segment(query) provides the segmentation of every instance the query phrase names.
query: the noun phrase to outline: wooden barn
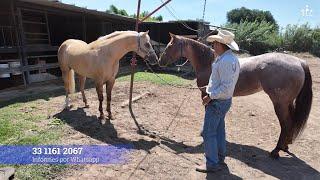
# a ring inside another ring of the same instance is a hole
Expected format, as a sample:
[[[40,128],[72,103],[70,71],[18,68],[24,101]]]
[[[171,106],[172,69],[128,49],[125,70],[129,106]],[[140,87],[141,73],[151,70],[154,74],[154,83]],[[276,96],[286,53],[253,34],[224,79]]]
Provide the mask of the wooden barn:
[[[96,39],[100,36],[110,33],[116,30],[134,30],[135,20],[136,19],[106,13],[61,3],[57,1],[37,0],[0,0],[0,89],[24,84],[26,85],[34,82],[48,80],[59,76],[60,71],[57,62],[57,51],[59,46],[64,40],[72,38],[79,39],[90,42]]]
[[[60,76],[60,72],[57,60],[57,51],[59,46],[64,40],[72,38],[79,39],[89,42],[96,40],[99,37],[118,30],[134,30],[135,24],[135,19],[133,18],[97,11],[66,4],[53,0],[0,0],[0,89],[22,85],[26,86],[30,83],[54,79]],[[153,41],[154,48],[159,54],[169,41],[169,32],[178,34],[193,38],[201,36],[200,31],[193,31],[203,28],[209,28],[202,23],[197,21],[175,21],[171,22],[163,22],[159,23],[151,22],[142,23],[138,31],[143,31],[150,30],[150,36]]]

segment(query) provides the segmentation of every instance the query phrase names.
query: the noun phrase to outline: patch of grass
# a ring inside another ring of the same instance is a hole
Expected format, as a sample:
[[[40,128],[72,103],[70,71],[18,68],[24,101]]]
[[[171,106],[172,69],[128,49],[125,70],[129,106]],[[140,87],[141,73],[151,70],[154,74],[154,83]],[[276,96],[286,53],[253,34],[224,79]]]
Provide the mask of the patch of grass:
[[[177,86],[188,85],[192,83],[192,81],[190,80],[184,79],[178,76],[169,74],[165,74],[157,73],[157,75],[147,72],[137,72],[136,74],[135,72],[134,81],[137,82],[142,82],[144,81],[153,83],[161,85],[168,85],[168,83],[172,85],[179,85]],[[131,74],[126,76],[124,76],[117,78],[117,81],[130,81]],[[159,77],[156,76],[158,75]]]
[[[19,169],[18,170],[15,177],[18,179],[53,179],[59,174],[63,172],[69,166],[65,165],[26,165],[22,166],[18,166],[14,167]]]
[[[0,109],[0,144],[9,144],[13,145],[26,144],[40,144],[47,143],[58,138],[52,133],[58,131],[51,128],[39,130],[39,125],[44,123],[43,121],[48,121],[45,114],[38,112],[37,105],[35,102],[30,102],[28,103],[18,103],[7,106]]]
[[[55,117],[53,117],[51,123],[50,121],[49,125],[61,125],[65,123],[62,121],[62,120]]]
[[[26,120],[31,117],[28,115],[26,115],[20,111],[18,110],[23,107],[23,103],[16,103],[0,109],[0,125],[1,123],[0,130],[0,144],[11,144],[6,141],[10,141],[14,139],[19,139],[24,131],[29,129],[33,127],[32,123],[28,123]]]
[[[61,130],[58,128],[51,128],[48,130],[44,130],[39,132],[34,130],[29,133],[26,133],[29,135],[20,138],[18,141],[14,142],[14,144],[26,144],[30,145],[45,144],[49,144],[50,142],[54,142],[54,140],[57,140],[60,136]]]
[[[39,107],[43,106],[45,102],[42,100],[37,100],[24,103],[14,103],[10,105],[0,108],[0,145],[33,145],[52,144],[56,144],[61,136],[63,136],[63,124],[61,120],[54,118],[48,119],[46,114]],[[67,165],[16,165],[11,167],[16,168],[16,173],[15,177],[18,179],[51,179],[66,169]],[[2,164],[0,167],[5,167]]]

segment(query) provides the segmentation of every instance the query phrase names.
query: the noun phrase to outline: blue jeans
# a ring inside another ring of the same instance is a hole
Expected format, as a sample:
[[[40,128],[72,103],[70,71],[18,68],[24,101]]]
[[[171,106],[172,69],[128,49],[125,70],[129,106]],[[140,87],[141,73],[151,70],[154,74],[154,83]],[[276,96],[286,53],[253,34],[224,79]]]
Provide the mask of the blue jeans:
[[[203,131],[204,149],[206,159],[206,163],[207,167],[211,167],[218,166],[219,162],[223,162],[226,154],[226,147],[225,124],[225,116],[231,106],[232,101],[231,98],[227,100],[213,100],[206,106],[205,111],[205,115],[203,127]]]

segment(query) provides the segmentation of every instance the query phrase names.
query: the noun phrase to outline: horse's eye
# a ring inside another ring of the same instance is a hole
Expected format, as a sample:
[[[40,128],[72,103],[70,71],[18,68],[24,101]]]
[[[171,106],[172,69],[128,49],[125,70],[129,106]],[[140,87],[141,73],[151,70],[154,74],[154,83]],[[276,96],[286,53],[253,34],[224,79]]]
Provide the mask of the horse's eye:
[[[148,48],[150,48],[150,44],[149,43],[145,43],[145,47]]]

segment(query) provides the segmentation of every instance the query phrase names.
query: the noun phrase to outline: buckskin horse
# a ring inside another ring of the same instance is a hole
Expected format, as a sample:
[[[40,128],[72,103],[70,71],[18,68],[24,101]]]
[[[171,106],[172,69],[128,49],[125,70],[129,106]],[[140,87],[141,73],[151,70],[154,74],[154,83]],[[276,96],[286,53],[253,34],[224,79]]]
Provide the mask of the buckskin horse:
[[[148,60],[150,64],[155,64],[158,62],[158,58],[150,43],[150,39],[148,32],[122,31],[117,31],[102,37],[88,44],[82,40],[70,39],[63,42],[58,51],[58,60],[62,73],[62,75],[66,92],[66,99],[65,103],[67,110],[69,107],[69,94],[75,92],[74,71],[79,75],[80,89],[85,107],[88,107],[87,100],[84,93],[84,89],[86,77],[94,79],[99,101],[99,109],[100,115],[99,119],[105,119],[102,106],[103,98],[103,84],[106,84],[107,104],[108,119],[114,119],[111,112],[111,93],[119,67],[119,61],[127,52],[134,51],[141,57]]]
[[[270,155],[274,158],[278,158],[280,150],[288,152],[288,144],[292,144],[295,139],[302,131],[308,119],[312,102],[312,78],[306,61],[290,55],[279,53],[268,53],[262,55],[239,59],[241,69],[238,81],[233,96],[246,96],[263,90],[264,92],[268,94],[273,104],[275,112],[280,122],[281,131],[277,145],[272,151]],[[185,57],[189,60],[195,71],[198,86],[202,93],[203,98],[206,94],[204,88],[208,83],[211,72],[211,65],[214,59],[214,50],[204,44],[194,40],[175,35],[170,33],[171,39],[165,50],[161,55],[158,63],[162,67],[172,63],[181,57]]]

